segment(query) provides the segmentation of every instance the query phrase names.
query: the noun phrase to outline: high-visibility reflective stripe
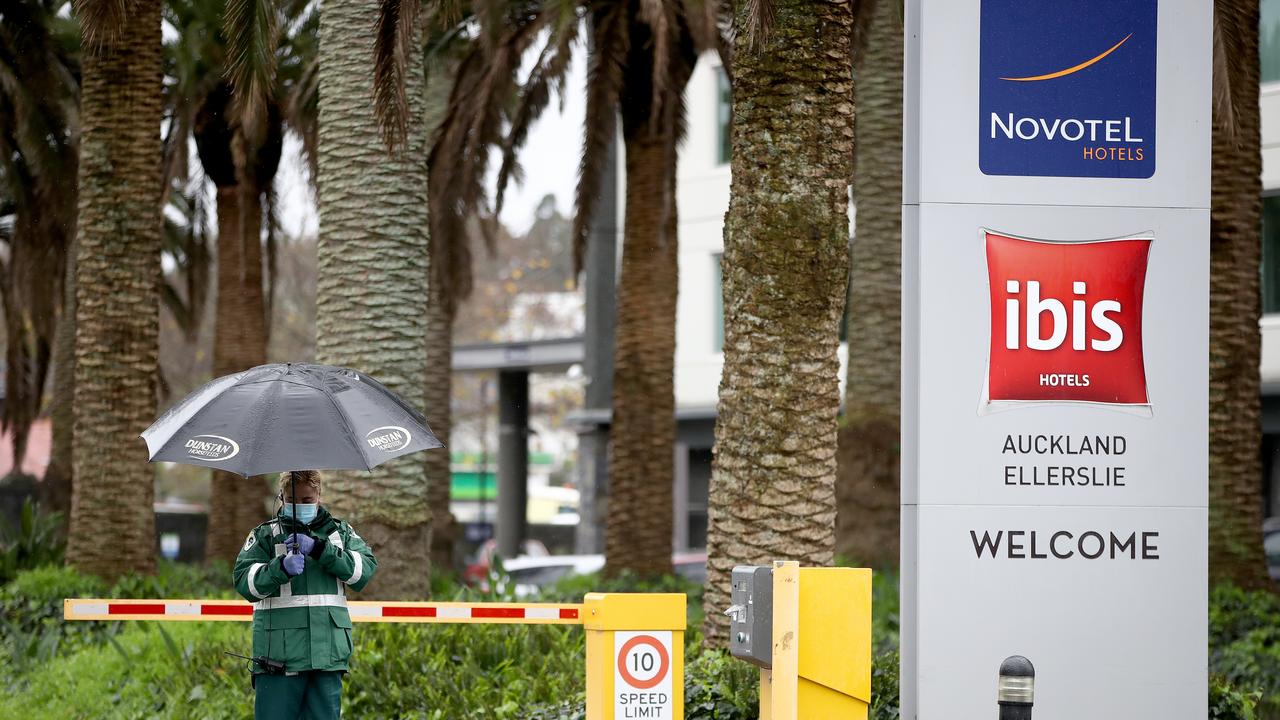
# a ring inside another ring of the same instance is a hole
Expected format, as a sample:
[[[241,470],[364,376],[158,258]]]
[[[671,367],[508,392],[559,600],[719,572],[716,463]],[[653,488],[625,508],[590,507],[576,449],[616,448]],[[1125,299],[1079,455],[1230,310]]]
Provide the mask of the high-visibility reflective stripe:
[[[360,554],[353,551],[347,551],[351,557],[354,565],[354,571],[350,578],[349,578],[342,582],[348,585],[354,584],[362,577],[362,557]]]
[[[255,610],[270,610],[286,608],[307,607],[347,607],[346,597],[339,595],[295,595],[290,597],[267,598],[254,603],[253,604]]]
[[[265,598],[267,594],[259,592],[254,581],[256,573],[265,566],[265,563],[255,563],[251,565],[247,574],[247,582],[248,588],[251,594],[260,599]]]

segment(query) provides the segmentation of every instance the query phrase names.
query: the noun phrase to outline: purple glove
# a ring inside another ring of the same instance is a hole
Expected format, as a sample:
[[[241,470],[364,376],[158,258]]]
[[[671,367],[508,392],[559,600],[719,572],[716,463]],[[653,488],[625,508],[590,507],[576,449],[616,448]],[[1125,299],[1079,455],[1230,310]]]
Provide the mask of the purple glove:
[[[292,577],[299,575],[303,572],[305,565],[305,556],[295,553],[285,554],[282,563],[286,573]]]
[[[312,537],[306,534],[302,534],[294,533],[289,536],[286,543],[289,546],[297,545],[298,549],[302,555],[311,555],[316,542]]]

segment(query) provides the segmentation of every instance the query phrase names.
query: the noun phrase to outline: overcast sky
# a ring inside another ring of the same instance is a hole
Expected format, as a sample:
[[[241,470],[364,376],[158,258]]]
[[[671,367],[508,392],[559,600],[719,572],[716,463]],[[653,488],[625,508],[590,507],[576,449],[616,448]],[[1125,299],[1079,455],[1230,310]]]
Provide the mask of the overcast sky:
[[[542,198],[549,193],[555,196],[558,210],[567,216],[571,211],[580,155],[584,110],[585,54],[579,46],[570,67],[563,112],[555,99],[531,130],[524,149],[519,156],[524,172],[523,186],[511,185],[506,194],[501,220],[512,233],[519,234],[525,232],[534,219],[534,212]],[[315,199],[306,178],[306,167],[301,155],[301,147],[296,138],[288,137],[276,183],[280,202],[280,221],[289,235],[314,234],[318,228]],[[490,190],[498,165],[496,159],[491,163]]]

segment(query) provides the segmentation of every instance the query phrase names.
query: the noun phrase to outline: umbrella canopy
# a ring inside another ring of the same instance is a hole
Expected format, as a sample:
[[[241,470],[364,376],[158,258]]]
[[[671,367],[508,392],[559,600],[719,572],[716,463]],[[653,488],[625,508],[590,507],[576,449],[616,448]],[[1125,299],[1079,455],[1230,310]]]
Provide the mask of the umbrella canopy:
[[[377,381],[358,371],[332,366],[288,363],[264,365],[211,381],[182,400],[143,432],[151,461],[165,461],[214,468],[246,476],[302,469],[370,469],[395,457],[444,445],[432,434],[423,415]]]

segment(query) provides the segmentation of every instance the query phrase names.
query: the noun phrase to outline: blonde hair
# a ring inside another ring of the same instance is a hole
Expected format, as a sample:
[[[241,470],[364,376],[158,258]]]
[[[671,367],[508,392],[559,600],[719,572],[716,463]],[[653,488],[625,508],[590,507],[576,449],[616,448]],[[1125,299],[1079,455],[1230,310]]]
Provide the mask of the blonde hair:
[[[295,481],[300,485],[306,485],[312,487],[319,494],[322,489],[322,477],[319,471],[315,470],[297,470],[282,472],[279,477],[278,488],[282,494],[288,491]]]

